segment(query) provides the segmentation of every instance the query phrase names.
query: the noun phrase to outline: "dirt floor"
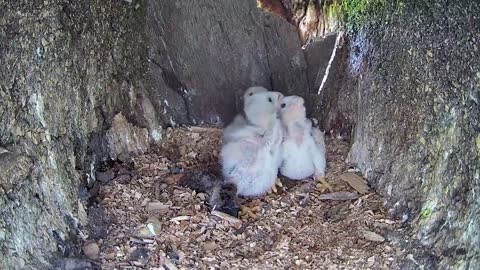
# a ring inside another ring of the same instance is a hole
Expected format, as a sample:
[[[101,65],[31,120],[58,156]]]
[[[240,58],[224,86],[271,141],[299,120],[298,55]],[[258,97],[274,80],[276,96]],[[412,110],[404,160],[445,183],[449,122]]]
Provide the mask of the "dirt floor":
[[[188,170],[216,169],[222,130],[194,127],[188,128],[168,129],[163,144],[156,150],[122,164],[116,164],[97,174],[97,179],[100,183],[94,203],[88,208],[88,224],[84,231],[84,254],[95,259],[103,269],[361,269],[398,269],[401,262],[408,260],[416,263],[412,251],[401,247],[402,229],[398,221],[387,219],[380,196],[368,192],[350,201],[344,196],[357,196],[356,190],[340,177],[348,170],[344,161],[348,150],[348,144],[338,139],[327,138],[327,180],[333,187],[333,192],[343,191],[351,193],[336,193],[338,200],[324,200],[323,196],[332,191],[315,185],[312,179],[301,182],[282,181],[284,185],[262,199],[240,201],[245,207],[239,219],[209,211],[207,194],[195,192],[179,185],[178,181]],[[392,238],[386,235],[401,235]]]

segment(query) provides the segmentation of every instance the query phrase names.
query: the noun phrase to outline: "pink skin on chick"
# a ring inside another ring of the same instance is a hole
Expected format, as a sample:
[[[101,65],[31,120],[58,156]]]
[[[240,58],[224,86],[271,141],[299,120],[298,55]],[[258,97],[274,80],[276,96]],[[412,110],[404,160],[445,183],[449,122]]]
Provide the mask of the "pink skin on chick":
[[[317,177],[321,177],[325,176],[326,162],[323,138],[318,136],[318,132],[313,132],[311,121],[306,118],[306,111],[303,98],[296,96],[289,96],[284,98],[281,105],[280,114],[282,123],[286,131],[286,135],[282,143],[282,163],[280,167],[280,173],[288,178],[296,180],[301,180],[312,176]]]

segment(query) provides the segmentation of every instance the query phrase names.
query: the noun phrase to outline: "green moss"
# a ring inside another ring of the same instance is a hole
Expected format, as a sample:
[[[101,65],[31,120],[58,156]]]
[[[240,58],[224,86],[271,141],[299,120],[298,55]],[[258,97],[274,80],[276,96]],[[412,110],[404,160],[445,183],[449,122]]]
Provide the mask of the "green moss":
[[[382,13],[388,2],[387,0],[335,0],[325,9],[327,16],[334,16],[343,21],[345,25],[348,30],[353,30],[357,28],[362,25],[366,24],[374,15],[378,15]],[[403,6],[398,4],[400,0],[398,0],[396,7]]]
[[[431,215],[433,211],[431,208],[427,207],[428,208],[423,209],[420,215],[422,219],[428,219]]]
[[[344,19],[343,17],[344,13],[343,8],[343,4],[342,2],[338,0],[334,0],[330,5],[325,5],[324,8],[324,14],[331,18],[336,18],[339,20],[343,21]]]

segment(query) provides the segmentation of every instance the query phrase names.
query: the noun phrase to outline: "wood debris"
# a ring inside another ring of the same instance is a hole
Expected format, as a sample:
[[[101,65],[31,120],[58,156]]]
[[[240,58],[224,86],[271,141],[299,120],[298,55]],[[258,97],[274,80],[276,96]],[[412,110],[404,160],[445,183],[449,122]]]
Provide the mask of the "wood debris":
[[[357,199],[358,197],[358,195],[356,193],[340,191],[341,192],[335,192],[324,194],[319,195],[318,198],[320,200],[337,200],[335,201],[350,200]]]
[[[234,223],[239,223],[243,222],[239,219],[231,216],[222,212],[214,210],[214,211],[211,212],[212,215],[220,218],[229,222]]]
[[[385,241],[385,238],[382,236],[374,232],[370,231],[363,231],[362,233],[364,238],[369,241],[376,242],[381,242]]]
[[[150,212],[165,212],[171,206],[162,203],[160,202],[149,202],[147,206],[147,211]]]
[[[149,153],[134,158],[132,162],[116,163],[110,168],[101,168],[105,175],[116,175],[117,177],[102,183],[94,207],[105,209],[96,218],[110,218],[112,223],[89,220],[89,224],[100,224],[94,227],[103,233],[85,233],[85,244],[91,244],[93,234],[99,251],[97,260],[102,269],[304,269],[323,269],[327,265],[333,269],[395,269],[405,256],[397,256],[395,252],[400,248],[393,243],[380,242],[380,235],[367,234],[366,238],[362,231],[383,230],[400,230],[399,223],[387,219],[381,198],[373,192],[354,201],[350,201],[356,194],[354,189],[340,177],[348,168],[344,162],[348,149],[348,144],[340,140],[326,137],[328,168],[322,189],[314,189],[316,182],[294,181],[290,183],[284,177],[276,186],[278,191],[257,199],[240,198],[241,208],[239,219],[217,211],[210,211],[208,204],[208,194],[197,193],[182,185],[180,180],[183,175],[193,170],[203,170],[214,173],[219,171],[218,157],[222,136],[222,130],[205,127],[166,129],[161,145]],[[333,193],[321,194],[326,190],[337,191]],[[128,179],[119,178],[118,175],[127,175]],[[377,241],[375,245],[369,244],[372,239]],[[86,211],[90,215],[93,208]]]

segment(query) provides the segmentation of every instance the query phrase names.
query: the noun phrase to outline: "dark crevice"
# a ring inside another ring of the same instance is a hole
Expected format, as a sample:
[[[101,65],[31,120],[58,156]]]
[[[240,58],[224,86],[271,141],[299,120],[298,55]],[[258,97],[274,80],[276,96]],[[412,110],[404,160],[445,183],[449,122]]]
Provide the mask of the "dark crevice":
[[[177,93],[181,98],[185,106],[186,111],[187,119],[190,123],[193,123],[193,119],[190,111],[188,98],[185,94],[184,91],[188,89],[187,88],[178,78],[174,72],[169,70],[170,69],[165,68],[156,61],[153,59],[149,59],[152,63],[161,69],[163,78],[168,87],[169,87]]]
[[[274,85],[273,74],[270,61],[270,54],[268,45],[267,40],[266,31],[265,33],[265,28],[270,28],[270,26],[268,25],[264,25],[262,29],[263,35],[263,43],[265,47],[266,55],[266,63],[268,68],[269,74],[269,80],[270,88],[272,91],[276,91],[277,90],[273,88],[275,87]]]
[[[224,35],[227,42],[231,50],[234,51],[234,49],[232,45],[231,41],[226,30],[225,29],[222,22],[221,21],[217,21],[218,24],[220,28],[223,35]]]

